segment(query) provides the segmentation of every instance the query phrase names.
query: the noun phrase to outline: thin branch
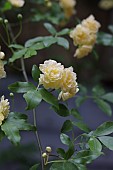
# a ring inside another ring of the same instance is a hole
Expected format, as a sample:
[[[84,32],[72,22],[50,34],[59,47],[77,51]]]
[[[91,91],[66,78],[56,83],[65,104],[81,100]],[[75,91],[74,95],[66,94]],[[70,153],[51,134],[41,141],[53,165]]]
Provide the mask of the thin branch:
[[[19,23],[20,27],[19,30],[16,36],[14,37],[13,42],[19,37],[22,31],[22,23],[20,19],[20,25]]]
[[[37,141],[39,148],[40,152],[40,156],[41,160],[42,170],[44,170],[44,165],[42,156],[43,152],[42,145],[41,144],[40,137],[37,130],[36,129],[35,133]],[[34,126],[37,127],[36,115],[36,111],[37,110],[33,109],[33,114],[34,122]]]
[[[5,40],[1,34],[0,33],[0,37],[2,41],[3,41],[6,46],[8,46],[8,44]]]
[[[28,82],[28,77],[26,72],[25,65],[23,57],[19,60],[21,61],[21,65],[23,74],[24,77],[26,82]]]

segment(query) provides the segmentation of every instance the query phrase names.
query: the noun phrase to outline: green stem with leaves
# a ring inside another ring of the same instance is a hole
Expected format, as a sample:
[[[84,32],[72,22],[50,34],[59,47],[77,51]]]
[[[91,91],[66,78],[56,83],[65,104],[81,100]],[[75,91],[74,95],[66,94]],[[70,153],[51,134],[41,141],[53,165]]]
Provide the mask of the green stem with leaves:
[[[55,163],[66,162],[64,161],[66,160],[55,160],[53,161],[46,162],[48,163],[46,164]]]
[[[44,164],[43,160],[42,155],[43,152],[41,143],[39,134],[37,130],[36,115],[36,110],[34,109],[32,110],[33,112],[34,125],[36,128],[35,134],[36,136],[37,142],[39,147],[40,153],[41,162],[42,170],[44,170]],[[11,40],[9,40],[9,37],[11,37],[13,43],[14,41],[16,44],[16,40],[13,33],[10,23],[8,23],[8,27],[5,29],[9,29],[7,31],[8,40],[8,44],[5,45],[10,45]],[[25,58],[21,58],[20,60],[21,62],[21,66],[24,78],[26,82],[28,82],[28,78],[25,66],[24,59]],[[13,52],[12,48],[10,48],[13,54],[14,50]],[[22,29],[23,28],[19,29],[22,30]],[[20,36],[20,31],[19,34]],[[10,36],[9,34],[10,32]]]

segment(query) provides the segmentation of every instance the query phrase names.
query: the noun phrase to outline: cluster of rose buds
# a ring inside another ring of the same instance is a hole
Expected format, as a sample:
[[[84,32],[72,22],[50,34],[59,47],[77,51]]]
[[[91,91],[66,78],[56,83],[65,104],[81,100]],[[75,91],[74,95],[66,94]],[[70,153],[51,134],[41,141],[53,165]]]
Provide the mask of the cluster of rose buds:
[[[79,23],[70,33],[70,37],[73,39],[74,43],[75,46],[79,46],[78,47],[76,51],[74,56],[78,57],[76,58],[81,58],[88,55],[92,50],[96,41],[98,29],[100,28],[100,23],[96,21],[93,15],[90,15],[90,16],[82,21],[80,25]]]
[[[43,152],[42,157],[44,160],[44,164],[45,166],[48,162],[49,156],[52,151],[51,147],[49,146],[47,146],[44,153]]]

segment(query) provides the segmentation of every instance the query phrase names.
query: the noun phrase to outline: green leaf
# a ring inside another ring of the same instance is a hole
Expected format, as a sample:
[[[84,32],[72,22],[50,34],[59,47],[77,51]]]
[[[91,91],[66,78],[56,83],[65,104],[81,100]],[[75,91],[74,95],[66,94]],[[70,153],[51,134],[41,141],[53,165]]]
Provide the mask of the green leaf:
[[[97,38],[97,44],[101,44],[105,46],[113,46],[113,36],[110,34],[102,32],[99,32]]]
[[[57,38],[50,36],[46,37],[44,37],[43,42],[44,46],[47,47],[51,46],[51,45],[56,43],[57,42]]]
[[[47,89],[41,88],[43,89],[39,89],[39,93],[41,94],[43,100],[52,105],[53,106],[55,106],[55,108],[59,108],[59,104],[57,98],[51,93],[46,90]]]
[[[99,96],[100,97],[105,94],[105,90],[99,85],[98,85],[96,86],[92,89],[92,91],[94,96]]]
[[[86,166],[81,164],[74,164],[77,166],[78,170],[87,170]]]
[[[108,103],[103,100],[95,98],[94,102],[95,100],[95,102],[101,110],[109,116],[113,115],[112,114],[112,110],[111,107]]]
[[[113,103],[113,93],[108,93],[102,96],[100,97],[103,99],[109,102]]]
[[[22,49],[25,47],[19,44],[12,44],[8,46],[11,48]]]
[[[81,164],[85,164],[83,165],[91,163],[92,161],[99,157],[102,153],[98,152],[100,153],[96,152],[93,152],[88,150],[81,150],[83,151],[79,151],[76,155],[75,157],[71,158],[71,162],[75,163],[76,165],[76,163]]]
[[[24,58],[29,58],[37,54],[36,50],[35,50],[31,47],[32,48],[28,48],[24,56]]]
[[[91,137],[88,142],[89,146],[91,151],[97,152],[101,152],[102,148],[102,146],[98,139],[94,138],[96,137]]]
[[[38,168],[40,164],[36,164],[32,166],[29,170],[39,170],[36,168]]]
[[[61,37],[57,37],[57,44],[64,47],[65,49],[69,49],[69,41],[68,43],[67,39]]]
[[[75,101],[77,109],[78,108],[79,108],[84,101],[85,103],[85,101],[87,98],[83,96],[78,96],[80,97],[77,97]]]
[[[113,150],[113,137],[109,136],[100,136],[102,137],[98,137],[98,138],[102,143],[103,144],[108,148],[111,150]]]
[[[39,105],[42,100],[42,97],[40,93],[38,92],[40,91],[34,90],[30,91],[29,91],[22,96],[25,98],[25,99],[27,103],[27,105],[26,110],[30,110],[35,108]]]
[[[11,112],[6,120],[1,126],[2,131],[3,131],[8,138],[14,145],[18,145],[20,141],[21,138],[19,132],[21,130],[27,130],[27,131],[31,130],[35,130],[35,127],[34,126],[29,124],[27,121],[27,116],[23,114],[15,112]]]
[[[55,35],[57,33],[55,28],[49,23],[44,23],[44,26],[48,31],[50,33],[53,35]]]
[[[67,135],[63,133],[60,135],[60,139],[62,143],[66,145],[70,145],[72,143],[68,135]]]
[[[111,32],[112,34],[113,32],[113,25],[109,25],[108,28]]]
[[[71,111],[71,115],[80,120],[82,120],[82,117],[77,109],[72,109]]]
[[[37,11],[33,16],[32,15],[31,21],[36,22],[38,22],[42,20],[45,20],[46,16],[44,15],[42,15],[44,14]],[[43,2],[42,1],[42,3],[43,3]]]
[[[44,37],[36,37],[31,39],[30,39],[26,41],[25,46],[26,48],[27,46],[27,48],[32,46],[37,43],[42,42]]]
[[[71,141],[69,145],[68,144],[69,148],[66,152],[65,154],[65,158],[67,161],[70,157],[71,159],[71,157],[74,153],[75,152],[74,143]]]
[[[13,62],[18,59],[22,58],[25,54],[27,50],[27,48],[24,48],[18,51],[14,52],[13,56],[9,59],[9,62]]]
[[[60,36],[64,35],[69,34],[70,30],[71,29],[66,28],[57,33],[58,36]]]
[[[73,126],[72,122],[70,120],[66,120],[63,125],[61,131],[63,133],[68,132],[72,130]]]
[[[61,104],[60,103],[58,108],[57,106],[57,108],[53,106],[51,107],[59,116],[66,117],[70,115],[70,113],[68,109],[65,105]]]
[[[87,93],[87,88],[84,86],[80,84],[79,85],[79,94],[82,95],[86,95]]]
[[[66,161],[65,162],[53,163],[51,167],[50,166],[50,170],[70,170],[68,169],[73,170],[78,170],[77,166],[70,162]]]
[[[65,153],[64,149],[60,148],[57,148],[57,153],[60,155],[64,158],[65,158]]]
[[[39,78],[41,73],[39,69],[36,65],[33,65],[32,70],[32,76],[34,80],[34,81],[38,83],[39,82]]]
[[[68,149],[65,153],[65,155],[63,152],[64,159],[68,160],[74,153],[75,151],[74,144],[69,137],[69,136],[63,133],[60,135],[60,139],[63,144],[68,145],[69,148]]]
[[[3,7],[2,9],[1,7],[1,12],[4,12],[11,9],[12,7],[12,6],[10,2],[5,2],[5,3]]]
[[[37,88],[30,82],[16,82],[8,86],[8,89],[12,91],[13,92],[20,93],[24,93],[30,90],[34,90]]]
[[[97,136],[101,136],[106,135],[113,133],[113,122],[111,121],[109,122],[105,122],[96,129],[93,133],[93,135]]]
[[[85,123],[81,122],[73,122],[73,125],[77,127],[83,131],[86,132],[90,132],[90,129],[89,128]]]
[[[43,43],[44,42],[38,42],[32,46],[31,45],[31,49],[38,50],[44,49],[45,47]]]

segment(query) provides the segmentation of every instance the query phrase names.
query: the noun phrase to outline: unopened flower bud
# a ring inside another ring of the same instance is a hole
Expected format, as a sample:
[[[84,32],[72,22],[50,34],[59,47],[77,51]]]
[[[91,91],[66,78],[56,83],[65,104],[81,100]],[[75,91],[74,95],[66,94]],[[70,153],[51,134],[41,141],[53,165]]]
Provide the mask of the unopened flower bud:
[[[44,152],[42,155],[43,158],[46,158],[47,157],[47,153]]]
[[[5,55],[4,52],[0,52],[0,59],[3,59]]]
[[[47,7],[51,7],[52,5],[52,3],[51,2],[47,2]]]
[[[23,17],[22,14],[18,14],[17,17],[20,21]]]
[[[10,93],[10,97],[13,97],[15,95],[12,93]]]
[[[51,147],[48,146],[47,145],[46,150],[48,153],[52,152],[52,151]]]
[[[6,18],[4,21],[5,24],[8,24],[8,20]]]

